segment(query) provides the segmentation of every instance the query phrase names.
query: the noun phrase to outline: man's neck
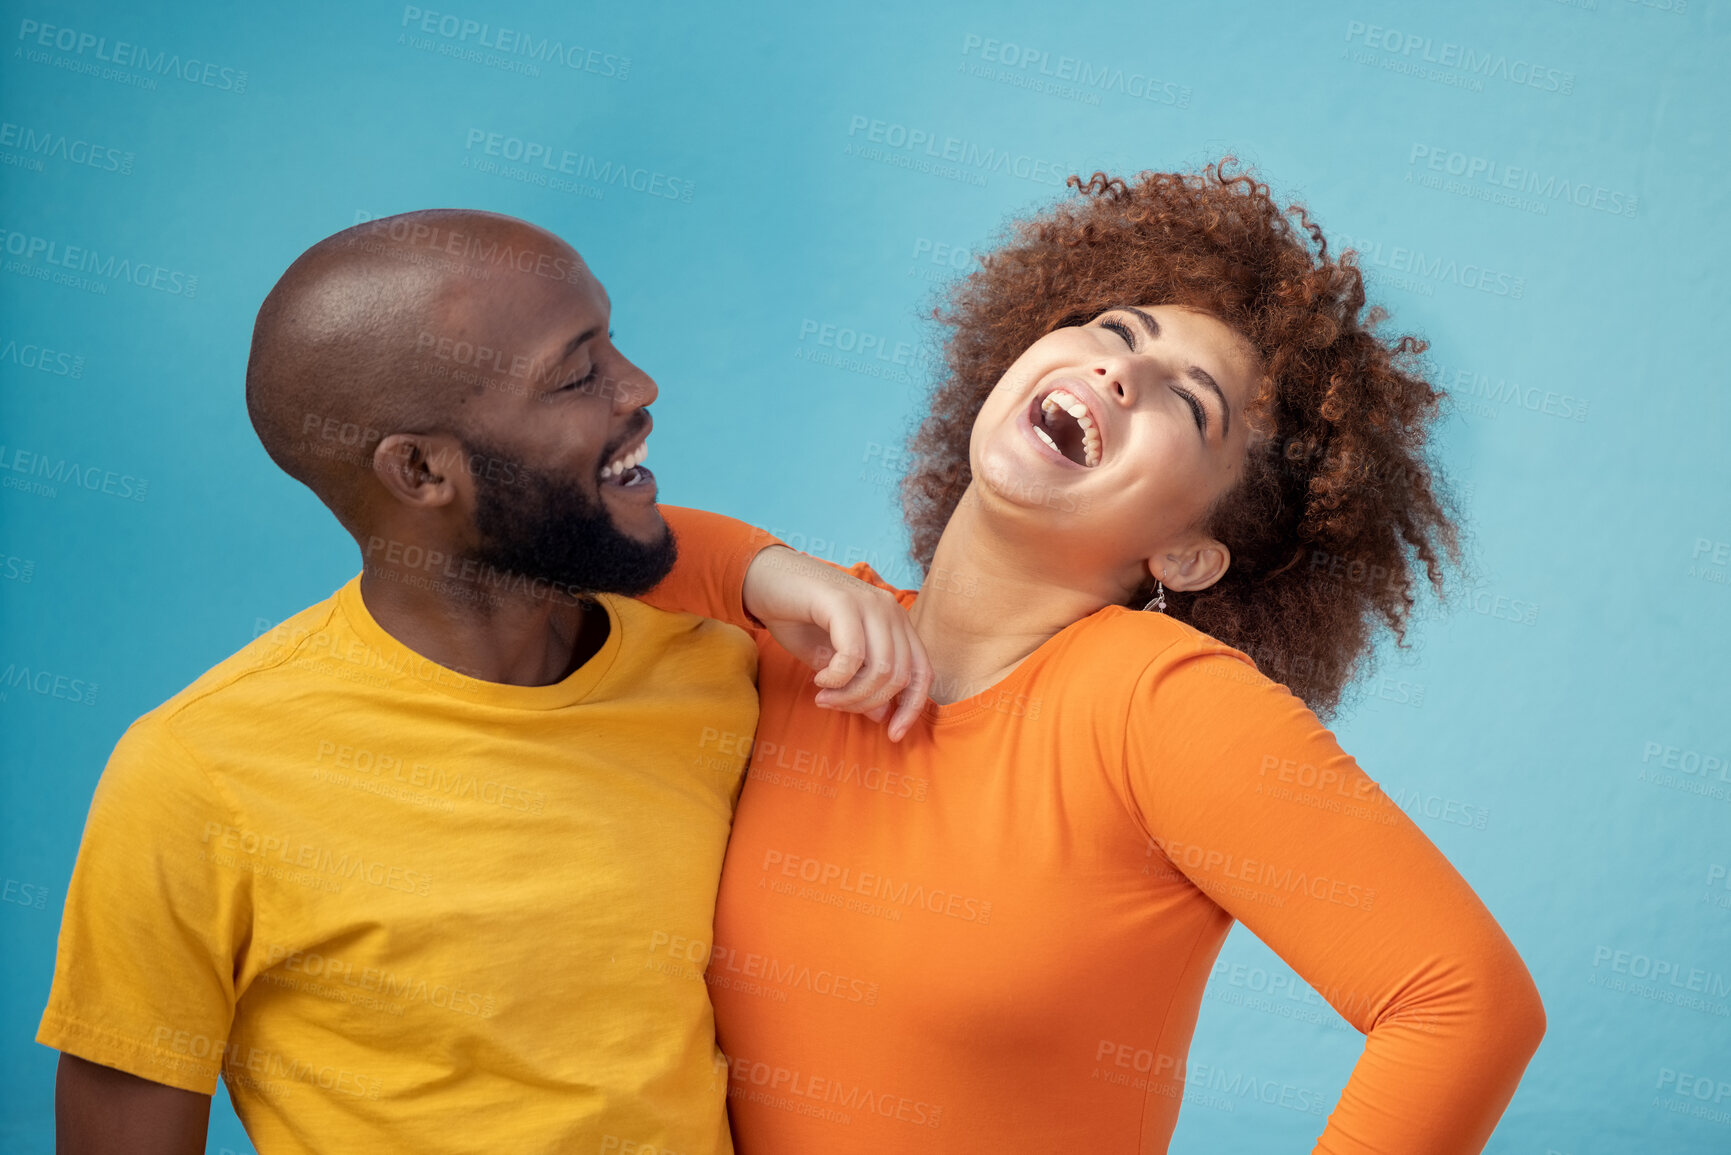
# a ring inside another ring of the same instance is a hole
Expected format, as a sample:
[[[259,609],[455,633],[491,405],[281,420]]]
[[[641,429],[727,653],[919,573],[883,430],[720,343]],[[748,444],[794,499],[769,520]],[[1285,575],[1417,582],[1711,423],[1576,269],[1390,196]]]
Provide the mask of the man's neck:
[[[402,582],[392,570],[371,565],[363,572],[360,589],[367,611],[381,627],[404,646],[442,666],[482,681],[524,686],[547,685],[562,681],[597,653],[609,634],[607,610],[566,596],[498,593],[475,586],[461,586],[459,593],[473,594],[473,601]]]

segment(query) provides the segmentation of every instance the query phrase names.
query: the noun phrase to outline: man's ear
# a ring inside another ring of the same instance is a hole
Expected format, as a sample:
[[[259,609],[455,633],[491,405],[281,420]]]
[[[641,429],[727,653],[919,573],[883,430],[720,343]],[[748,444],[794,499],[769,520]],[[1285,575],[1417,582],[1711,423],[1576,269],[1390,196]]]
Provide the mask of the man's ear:
[[[463,457],[460,446],[447,436],[397,433],[386,436],[378,444],[372,458],[373,469],[380,482],[395,499],[406,505],[427,509],[445,506],[457,500],[460,486],[466,482],[461,467]]]
[[[1150,575],[1160,580],[1167,589],[1183,592],[1193,592],[1208,588],[1220,580],[1229,569],[1231,562],[1230,550],[1222,543],[1212,538],[1202,538],[1189,543],[1182,548],[1149,559],[1146,564]]]

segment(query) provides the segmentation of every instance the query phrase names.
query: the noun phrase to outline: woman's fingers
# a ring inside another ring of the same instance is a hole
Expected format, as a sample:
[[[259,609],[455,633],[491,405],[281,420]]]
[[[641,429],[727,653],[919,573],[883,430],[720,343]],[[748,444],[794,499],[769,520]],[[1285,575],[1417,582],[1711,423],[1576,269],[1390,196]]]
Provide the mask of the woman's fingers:
[[[914,723],[927,700],[934,673],[906,612],[892,595],[862,582],[848,581],[837,585],[831,577],[823,589],[813,591],[803,610],[791,608],[789,620],[770,620],[771,634],[815,668],[816,704],[825,708],[860,713],[880,724],[888,720],[892,739],[899,740]]]
[[[862,714],[881,724],[889,716],[898,696],[903,694],[918,674],[921,680],[918,694],[902,704],[910,719],[900,729],[904,731],[923,706],[930,681],[929,664],[905,611],[894,599],[867,589],[846,592],[831,619],[836,625],[846,621],[857,628],[864,644],[852,678],[841,684],[820,675],[817,705]],[[831,642],[842,648],[840,629],[832,628]],[[835,662],[825,673],[834,673]]]
[[[852,681],[868,656],[868,636],[858,610],[844,598],[843,604],[822,615],[816,624],[828,631],[832,653],[826,665],[814,678],[815,683],[832,694]],[[830,705],[823,701],[820,693],[820,704]]]
[[[935,674],[921,642],[908,621],[907,632],[911,653],[910,677],[900,696],[898,708],[889,723],[887,734],[892,741],[900,741],[919,717],[925,706]]]
[[[911,653],[908,630],[902,628],[902,623],[887,615],[884,622],[894,654],[892,666],[887,676],[878,678],[866,701],[875,704],[863,711],[866,717],[877,723],[882,723],[890,711],[896,696],[906,684],[911,673]],[[901,614],[898,606],[891,614]]]
[[[896,644],[892,621],[881,609],[868,602],[860,615],[866,639],[865,656],[851,682],[839,688],[832,700],[834,708],[867,714],[883,697],[883,688],[894,676],[896,665]]]

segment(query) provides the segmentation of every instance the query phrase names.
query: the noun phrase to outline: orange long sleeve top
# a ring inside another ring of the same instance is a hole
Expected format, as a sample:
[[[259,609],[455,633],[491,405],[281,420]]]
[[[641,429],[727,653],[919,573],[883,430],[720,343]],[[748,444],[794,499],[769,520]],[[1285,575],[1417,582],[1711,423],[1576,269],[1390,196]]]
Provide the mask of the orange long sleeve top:
[[[984,694],[933,705],[899,745],[865,717],[817,708],[809,669],[751,624],[741,605],[743,572],[769,535],[719,515],[662,506],[681,544],[681,564],[646,600],[751,629],[760,648],[757,734],[704,734],[713,755],[748,749],[751,759],[726,856],[706,974],[728,1069],[730,1115],[741,1154],[1166,1152],[1186,1085],[1187,1055],[1209,972],[1234,918],[1250,928],[1366,1038],[1365,1048],[1312,1150],[1323,1155],[1458,1155],[1482,1150],[1544,1032],[1544,1013],[1533,980],[1500,926],[1439,850],[1360,768],[1305,704],[1239,652],[1167,616],[1109,606],[1060,631]],[[891,590],[863,563],[846,572]]]

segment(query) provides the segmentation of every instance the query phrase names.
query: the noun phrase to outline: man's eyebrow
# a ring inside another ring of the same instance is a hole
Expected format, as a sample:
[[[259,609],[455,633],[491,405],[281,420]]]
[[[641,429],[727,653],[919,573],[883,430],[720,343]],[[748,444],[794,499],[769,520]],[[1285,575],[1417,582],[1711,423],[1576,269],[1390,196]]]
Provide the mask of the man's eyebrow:
[[[585,343],[599,334],[601,330],[599,326],[594,326],[578,334],[567,343],[559,359],[561,363],[570,356]]]
[[[1204,369],[1199,366],[1192,365],[1187,368],[1186,374],[1194,380],[1212,390],[1219,399],[1223,415],[1223,426],[1222,435],[1223,439],[1230,431],[1230,408],[1222,390],[1215,379]]]

